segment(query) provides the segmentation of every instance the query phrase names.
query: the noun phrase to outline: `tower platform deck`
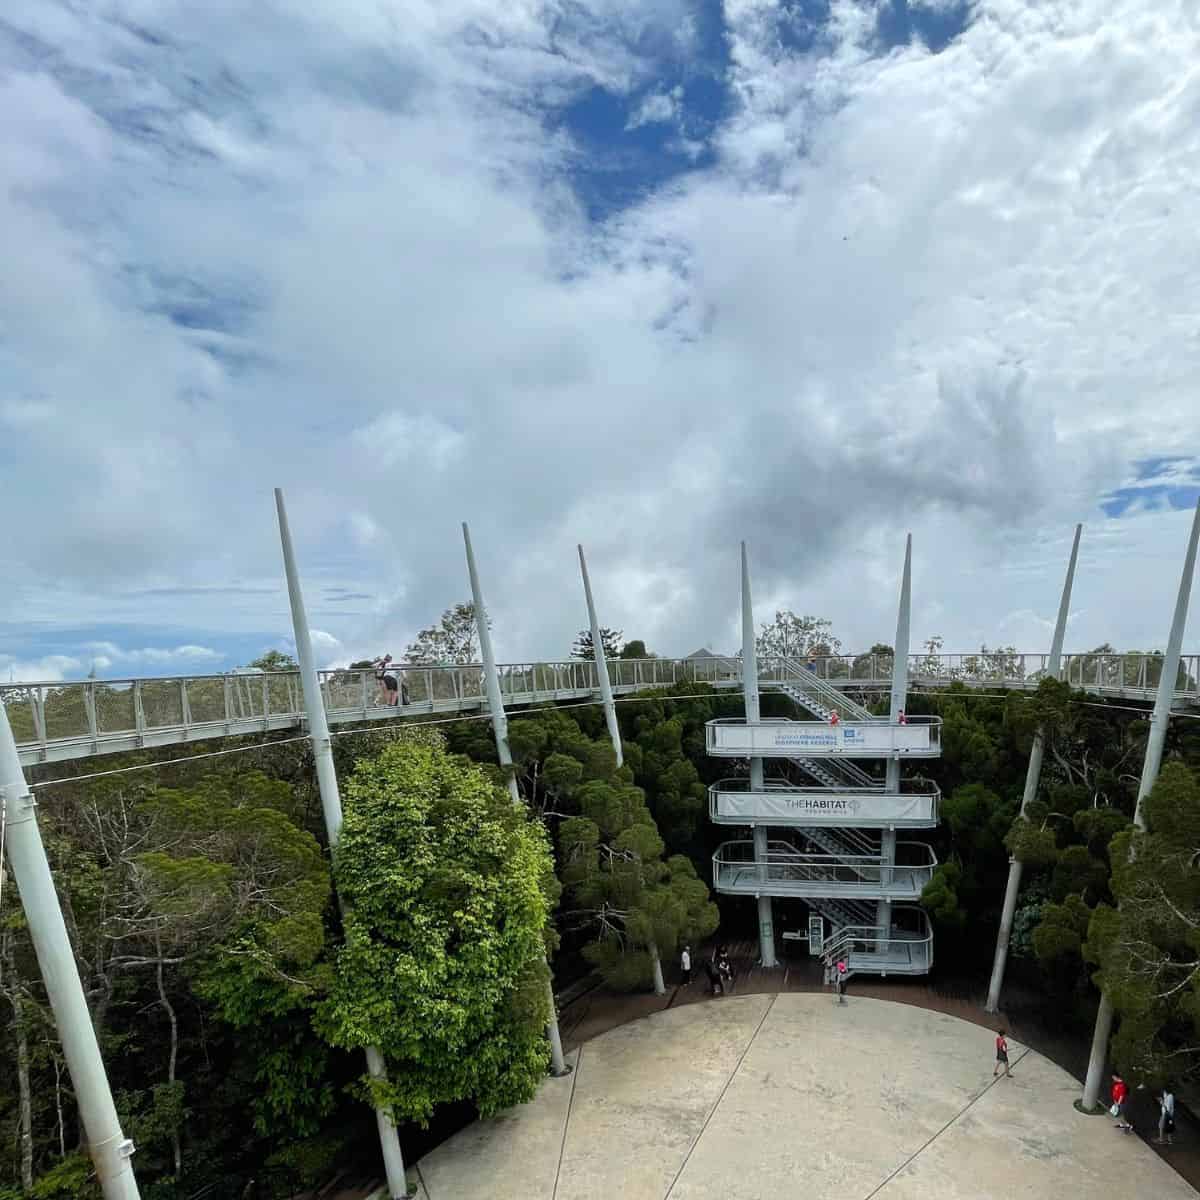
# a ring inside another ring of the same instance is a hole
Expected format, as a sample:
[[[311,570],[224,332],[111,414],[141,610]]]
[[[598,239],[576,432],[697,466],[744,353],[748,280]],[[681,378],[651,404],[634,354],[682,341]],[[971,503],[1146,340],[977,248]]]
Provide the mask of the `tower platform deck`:
[[[467,1128],[414,1165],[424,1200],[602,1200],[760,1200],[764,1197],[870,1197],[880,1200],[1057,1200],[1063,1196],[1144,1196],[1162,1200],[1195,1200],[1196,1192],[1138,1139],[1116,1133],[1109,1118],[1083,1116],[1072,1107],[1079,1085],[1067,1072],[1010,1039],[1013,1078],[992,1079],[992,1034],[986,1029],[936,1011],[855,996],[840,1006],[827,994],[734,995],[666,1010],[599,1035],[572,1054],[574,1073],[545,1081],[533,1102]]]

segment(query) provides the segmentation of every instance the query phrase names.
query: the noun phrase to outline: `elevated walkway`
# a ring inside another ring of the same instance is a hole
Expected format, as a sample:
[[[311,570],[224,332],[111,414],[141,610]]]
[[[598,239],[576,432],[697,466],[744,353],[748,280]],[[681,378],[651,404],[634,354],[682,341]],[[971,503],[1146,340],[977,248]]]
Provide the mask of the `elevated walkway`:
[[[304,724],[298,673],[277,672],[75,681],[12,681],[0,684],[0,701],[6,705],[23,765],[77,759],[144,748],[299,728]],[[487,708],[480,664],[437,664],[397,668],[411,701],[403,710],[375,704],[375,682],[370,671],[332,671],[320,673],[329,720],[333,726],[393,719],[399,716],[473,712]],[[846,699],[885,693],[891,687],[892,663],[890,656],[865,654],[817,658],[813,672],[795,658],[759,658],[760,686],[829,706],[830,695],[796,672],[802,671],[843,699],[838,712],[845,718],[857,712]],[[938,689],[955,684],[985,690],[1036,688],[1046,673],[1048,655],[999,653],[908,656],[909,687]],[[506,707],[599,698],[599,683],[592,661],[570,660],[501,665],[501,689]],[[733,689],[741,687],[740,662],[726,657],[608,661],[608,671],[615,696],[698,683]],[[1078,654],[1063,656],[1064,678],[1070,685],[1094,695],[1154,703],[1162,656]],[[1200,655],[1183,658],[1176,693],[1176,706],[1200,706]],[[809,749],[790,757],[812,759]]]
[[[933,781],[915,780],[902,781],[899,793],[886,793],[882,785],[870,788],[836,788],[798,787],[783,779],[768,780],[762,790],[753,790],[747,778],[721,779],[709,787],[709,815],[713,823],[750,826],[761,824],[784,827],[821,826],[835,827],[848,825],[872,829],[915,829],[936,827],[939,821],[940,789]]]

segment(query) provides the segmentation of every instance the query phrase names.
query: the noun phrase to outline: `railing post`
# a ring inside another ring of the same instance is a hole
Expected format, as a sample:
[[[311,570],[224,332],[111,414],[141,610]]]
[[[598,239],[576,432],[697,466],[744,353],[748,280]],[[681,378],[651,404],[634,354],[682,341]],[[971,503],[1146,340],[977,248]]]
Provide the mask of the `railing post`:
[[[263,729],[265,733],[269,728],[269,720],[271,707],[270,694],[270,679],[268,674],[264,672],[262,679]]]
[[[226,735],[230,732],[232,717],[231,712],[232,706],[231,683],[231,679],[229,675],[222,676],[223,691],[224,711],[224,721]]]
[[[142,693],[142,682],[140,679],[133,682],[133,693],[135,728],[139,747],[144,744],[144,736],[146,729],[146,724]]]
[[[1134,815],[1134,825],[1145,831],[1143,804],[1157,779],[1165,744],[1165,739],[1175,696],[1175,687],[1200,535],[1200,500],[1196,506],[1165,655],[1163,660],[1155,706],[1152,715]],[[1114,1010],[1107,992],[1102,992],[1093,1038],[1081,1104],[1085,1110],[1094,1109],[1099,1096],[1102,1071],[1107,1055]]]
[[[746,545],[743,540],[741,547],[742,670],[745,718],[748,728],[760,721],[760,706],[755,631],[753,616],[750,577]],[[760,959],[764,968],[776,967],[772,897],[760,895],[757,897]],[[758,866],[757,876],[761,884],[765,882],[768,856],[768,829],[760,823],[753,827],[753,853]],[[751,756],[749,760],[750,784],[752,790],[762,792],[764,783],[764,765],[762,756]]]
[[[27,786],[5,707],[0,702],[0,801],[5,813],[7,855],[21,899],[34,949],[67,1065],[89,1151],[105,1200],[138,1200],[139,1192],[130,1161],[134,1144],[125,1138],[116,1110],[86,998],[37,821],[35,797]]]
[[[188,679],[180,679],[181,720],[185,733],[189,730],[192,723],[191,717],[190,704],[188,693]]]
[[[94,753],[98,750],[98,727],[96,693],[96,686],[94,682],[88,682],[84,694],[89,733]]]
[[[507,722],[500,689],[498,673],[493,652],[486,608],[473,552],[468,526],[465,521],[462,527],[476,622],[484,668],[488,708],[490,712],[498,758],[502,769],[507,769],[509,793],[515,805],[522,803],[515,776],[509,743]],[[547,978],[547,990],[549,994],[549,1017],[546,1029],[551,1048],[552,1073],[560,1077],[571,1070],[564,1060],[552,982]]]
[[[31,711],[33,716],[35,731],[35,735],[44,757],[47,748],[47,734],[44,705],[44,693],[42,688],[29,689]]]
[[[282,491],[275,488],[275,495],[284,563],[307,718],[324,818],[331,851],[335,851],[343,822],[343,815],[331,741],[313,662],[311,638],[298,575]],[[385,1108],[375,1107],[376,1120],[390,1200],[410,1196],[397,1129]],[[381,1052],[374,1045],[364,1048],[368,1073],[373,1079],[387,1081],[386,1066]]]

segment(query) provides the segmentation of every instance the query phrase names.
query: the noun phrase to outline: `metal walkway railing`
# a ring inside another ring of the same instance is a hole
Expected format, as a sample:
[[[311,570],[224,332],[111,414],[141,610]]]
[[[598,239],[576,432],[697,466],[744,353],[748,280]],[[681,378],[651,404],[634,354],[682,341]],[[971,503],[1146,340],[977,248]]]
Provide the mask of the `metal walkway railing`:
[[[756,859],[753,841],[736,841],[722,844],[713,855],[714,886],[719,892],[754,895],[875,899],[917,899],[932,876],[937,861],[930,847],[923,843],[898,843],[897,850],[906,849],[909,862],[885,863],[879,855],[855,855],[805,854],[788,847],[786,843],[769,843],[766,859]]]
[[[83,681],[14,681],[0,685],[0,701],[6,705],[24,765],[299,726],[302,716],[298,673],[280,672]],[[1034,688],[1046,674],[1046,654],[997,653],[914,655],[909,657],[909,687]],[[698,683],[724,688],[741,687],[741,663],[733,657],[609,660],[608,673],[616,694]],[[1073,686],[1097,694],[1153,702],[1162,664],[1161,655],[1076,654],[1063,656],[1065,680]],[[507,706],[594,697],[599,689],[593,662],[582,660],[501,665],[501,689]],[[397,672],[409,695],[409,712],[468,712],[486,706],[480,664],[399,666]],[[331,723],[383,720],[399,713],[374,704],[375,682],[370,671],[333,671],[321,673]],[[891,658],[866,654],[817,658],[815,676],[833,689],[869,692],[891,688]],[[1200,704],[1200,655],[1182,659],[1176,691],[1177,704]],[[786,677],[791,660],[766,656],[759,659],[760,676],[766,683]]]
[[[820,719],[828,719],[832,711],[837,710],[843,719],[866,721],[879,719],[864,706],[796,659],[774,659],[769,679],[760,680],[765,684],[778,677],[780,689],[797,703],[809,708]]]

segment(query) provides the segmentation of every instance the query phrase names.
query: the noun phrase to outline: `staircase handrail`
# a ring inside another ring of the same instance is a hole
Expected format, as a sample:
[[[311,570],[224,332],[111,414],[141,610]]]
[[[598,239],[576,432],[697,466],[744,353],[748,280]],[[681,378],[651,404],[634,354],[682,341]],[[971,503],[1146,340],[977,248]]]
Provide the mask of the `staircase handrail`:
[[[803,665],[803,661],[790,657],[783,657],[771,660],[786,679],[795,679],[806,690],[825,703],[827,707],[837,709],[840,714],[853,713],[861,721],[876,721],[889,719],[871,713],[866,707],[853,700],[842,690],[833,686]]]

